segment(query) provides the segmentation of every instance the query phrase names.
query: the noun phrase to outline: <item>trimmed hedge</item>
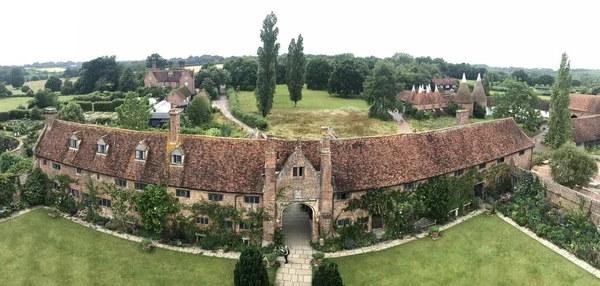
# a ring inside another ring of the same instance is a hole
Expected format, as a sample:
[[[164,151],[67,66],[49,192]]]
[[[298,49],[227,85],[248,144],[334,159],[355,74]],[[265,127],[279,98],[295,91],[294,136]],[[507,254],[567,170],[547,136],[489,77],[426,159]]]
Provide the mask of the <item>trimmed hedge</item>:
[[[106,101],[110,101],[112,100],[112,96],[104,96],[97,94],[89,94],[87,95],[83,95],[75,96],[74,99],[76,101],[87,101],[91,102]]]
[[[115,99],[112,101],[113,107],[114,108],[121,106],[124,102],[124,99]]]
[[[78,104],[79,104],[84,112],[93,111],[93,102],[89,101],[74,101]]]
[[[239,101],[237,95],[238,94],[233,94],[230,98],[230,108],[232,115],[249,126],[255,128],[261,129],[262,130],[266,130],[268,127],[268,123],[266,119],[257,115],[244,113],[241,109],[239,105]]]
[[[114,112],[115,110],[115,106],[114,106],[112,101],[97,101],[99,102],[94,102],[93,106],[94,110],[95,111],[110,112]]]

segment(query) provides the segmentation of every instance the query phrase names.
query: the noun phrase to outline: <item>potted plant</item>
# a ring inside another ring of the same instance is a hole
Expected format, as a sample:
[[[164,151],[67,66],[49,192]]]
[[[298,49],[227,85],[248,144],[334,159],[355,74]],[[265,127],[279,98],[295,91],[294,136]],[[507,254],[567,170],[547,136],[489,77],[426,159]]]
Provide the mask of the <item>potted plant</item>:
[[[492,215],[495,214],[495,206],[493,205],[487,205],[486,208],[486,212],[488,215]]]
[[[275,253],[270,253],[266,255],[267,263],[268,261],[268,266],[274,266],[276,261],[278,257],[279,256]]]
[[[55,207],[52,207],[48,208],[48,213],[49,211],[48,215],[53,218],[57,217],[58,215],[59,217],[59,213],[57,208]]]
[[[317,252],[312,255],[314,263],[317,265],[320,265],[325,257],[324,253],[322,252]]]
[[[153,251],[154,247],[153,243],[151,239],[146,238],[144,239],[143,239],[141,243],[141,247],[142,251],[147,252],[149,252]]]
[[[432,238],[435,239],[439,238],[439,234],[440,230],[438,226],[432,226],[429,228],[429,232]]]

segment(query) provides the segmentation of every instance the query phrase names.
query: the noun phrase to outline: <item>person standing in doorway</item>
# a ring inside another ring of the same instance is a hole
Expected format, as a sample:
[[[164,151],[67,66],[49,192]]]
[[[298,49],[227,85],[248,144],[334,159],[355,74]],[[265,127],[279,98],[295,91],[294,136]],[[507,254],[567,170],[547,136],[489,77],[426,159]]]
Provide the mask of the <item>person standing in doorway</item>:
[[[284,249],[283,255],[285,259],[285,264],[289,263],[288,262],[288,255],[290,254],[289,247],[286,245]]]

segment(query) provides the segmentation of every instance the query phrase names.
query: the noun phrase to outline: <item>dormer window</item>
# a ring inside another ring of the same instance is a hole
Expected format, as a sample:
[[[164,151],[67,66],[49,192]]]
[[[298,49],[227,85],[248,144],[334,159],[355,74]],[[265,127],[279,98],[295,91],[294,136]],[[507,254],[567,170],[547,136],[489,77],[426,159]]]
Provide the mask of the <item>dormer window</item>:
[[[80,141],[78,137],[74,135],[70,137],[69,144],[69,148],[72,149],[78,150],[79,148]]]
[[[171,165],[174,165],[179,166],[183,165],[183,154],[179,148],[175,148],[171,153],[171,157],[170,155],[171,161]]]
[[[135,150],[135,158],[136,160],[145,161],[147,156],[147,151],[146,147],[143,144],[139,143]]]
[[[97,153],[100,154],[106,154],[107,152],[107,146],[104,140],[103,139],[99,139],[97,143]]]
[[[293,167],[293,177],[303,177],[304,173],[304,167]]]

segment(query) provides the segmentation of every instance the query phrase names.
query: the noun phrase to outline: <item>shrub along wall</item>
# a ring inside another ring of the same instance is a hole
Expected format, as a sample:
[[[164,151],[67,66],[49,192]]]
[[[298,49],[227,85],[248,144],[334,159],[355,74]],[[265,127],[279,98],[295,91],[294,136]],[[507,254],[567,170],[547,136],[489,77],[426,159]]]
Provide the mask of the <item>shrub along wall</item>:
[[[258,115],[252,114],[248,114],[242,111],[241,107],[240,109],[239,101],[236,93],[229,95],[230,101],[229,99],[231,113],[235,117],[246,124],[251,127],[260,129],[265,131],[268,127],[268,123],[266,119]]]

